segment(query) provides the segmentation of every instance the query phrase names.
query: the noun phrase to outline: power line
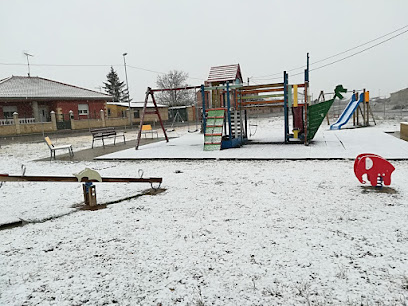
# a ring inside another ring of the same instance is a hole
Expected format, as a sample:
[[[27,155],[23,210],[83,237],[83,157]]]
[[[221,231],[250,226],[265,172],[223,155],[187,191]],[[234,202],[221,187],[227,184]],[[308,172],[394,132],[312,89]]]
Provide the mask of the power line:
[[[322,68],[336,63],[352,57],[359,54],[371,49],[384,43],[401,35],[407,32],[408,32],[408,30],[406,30],[402,32],[387,39],[383,41],[373,45],[369,47],[359,51],[350,55],[340,59],[327,64],[321,66],[316,68],[310,69],[310,71],[312,71],[317,70]]]
[[[30,66],[47,67],[112,67],[123,66],[123,64],[116,64],[112,65],[102,64],[30,64]],[[129,65],[126,66],[135,69],[153,73],[158,74],[167,74],[164,72],[162,72],[143,68]],[[17,63],[0,63],[0,65],[9,66],[24,66],[27,64]],[[192,79],[203,80],[203,78],[191,77],[189,75],[188,79]]]
[[[338,56],[359,48],[366,45],[383,38],[390,35],[394,33],[402,30],[408,27],[408,25],[404,25],[406,26],[400,28],[381,36],[359,45],[341,52],[336,54],[317,61],[311,63],[310,65],[313,65],[327,60]],[[372,48],[390,40],[407,32],[408,30],[406,30],[390,38],[358,52],[339,60],[322,66],[314,69],[311,69],[310,71],[319,69],[321,68],[356,55]],[[272,74],[258,77],[254,77],[255,79],[262,80],[268,80],[277,79],[281,77],[274,77],[272,78],[268,76],[273,76],[281,74],[281,72],[280,72]],[[295,71],[295,70],[307,68],[306,67],[305,65],[297,67],[286,71],[288,72]],[[302,72],[291,75],[293,76],[298,75],[304,73]]]
[[[344,51],[336,54],[315,62],[314,62],[310,64],[315,64],[332,58],[343,54],[366,45],[383,38],[390,35],[394,33],[402,30],[408,27],[408,25],[407,25],[403,27],[386,34],[374,39],[362,44]],[[400,34],[402,34],[406,32],[406,31],[402,33]]]

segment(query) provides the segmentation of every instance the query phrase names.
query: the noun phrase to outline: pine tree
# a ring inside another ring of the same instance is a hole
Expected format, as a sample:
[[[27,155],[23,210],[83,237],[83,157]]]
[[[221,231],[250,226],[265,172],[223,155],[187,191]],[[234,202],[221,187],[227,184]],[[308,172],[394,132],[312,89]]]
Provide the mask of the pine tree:
[[[107,79],[107,82],[104,82],[104,88],[106,93],[113,96],[114,101],[119,102],[128,102],[127,98],[124,94],[125,89],[125,85],[124,82],[121,82],[116,71],[111,66],[110,72],[106,75]]]

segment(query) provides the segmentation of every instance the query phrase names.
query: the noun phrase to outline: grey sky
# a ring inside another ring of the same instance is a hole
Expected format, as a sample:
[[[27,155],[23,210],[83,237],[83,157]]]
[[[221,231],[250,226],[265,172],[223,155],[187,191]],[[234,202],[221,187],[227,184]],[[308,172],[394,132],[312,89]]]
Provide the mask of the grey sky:
[[[131,97],[136,101],[143,100],[146,86],[155,87],[157,74],[134,67],[160,72],[176,69],[188,72],[191,77],[188,81],[190,85],[200,85],[207,78],[210,66],[239,63],[245,80],[251,76],[256,83],[280,82],[280,79],[262,80],[255,78],[278,73],[272,77],[282,77],[283,71],[302,66],[306,63],[306,52],[310,53],[311,63],[346,50],[408,25],[408,0],[362,0],[332,1],[328,0],[266,1],[201,1],[187,0],[157,1],[151,0],[139,1],[71,0],[67,1],[51,0],[22,1],[1,0],[0,5],[0,78],[16,75],[27,75],[25,51],[35,56],[30,58],[31,76],[38,76],[95,90],[102,86],[112,64],[122,80],[125,80],[122,53],[127,52],[128,75]],[[366,89],[371,91],[371,96],[384,95],[408,87],[408,32],[372,49],[333,65],[311,72],[310,77],[312,92],[316,98],[320,90],[331,91],[339,82],[349,89]],[[367,46],[315,65],[311,65],[311,69],[354,53]],[[289,77],[290,83],[302,83],[303,74]],[[102,65],[85,67],[67,66],[35,66],[41,64],[64,65]],[[296,69],[292,74],[302,72]]]

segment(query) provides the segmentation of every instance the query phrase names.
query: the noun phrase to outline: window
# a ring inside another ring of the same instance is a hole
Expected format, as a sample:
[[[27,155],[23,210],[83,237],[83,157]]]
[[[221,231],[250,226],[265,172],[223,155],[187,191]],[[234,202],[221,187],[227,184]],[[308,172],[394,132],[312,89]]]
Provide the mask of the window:
[[[134,118],[140,118],[139,110],[134,110],[133,113]]]
[[[17,106],[4,106],[3,109],[4,118],[13,118],[13,113],[16,112],[17,112]]]
[[[89,107],[88,104],[78,104],[78,114],[81,115],[88,115],[89,111]]]
[[[110,117],[111,115],[111,109],[109,108],[107,108],[107,116]]]

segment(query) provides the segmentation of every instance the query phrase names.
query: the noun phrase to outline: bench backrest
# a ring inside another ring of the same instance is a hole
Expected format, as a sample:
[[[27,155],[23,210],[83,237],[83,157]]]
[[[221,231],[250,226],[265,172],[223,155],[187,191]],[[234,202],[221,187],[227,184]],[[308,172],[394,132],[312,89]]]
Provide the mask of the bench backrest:
[[[152,129],[151,125],[142,125],[142,131],[148,131],[152,130]]]
[[[49,137],[47,136],[44,138],[47,144],[50,149],[54,147],[54,146],[51,141]]]
[[[100,129],[93,129],[90,131],[92,135],[115,135],[116,133],[116,132],[114,128],[104,128]]]

